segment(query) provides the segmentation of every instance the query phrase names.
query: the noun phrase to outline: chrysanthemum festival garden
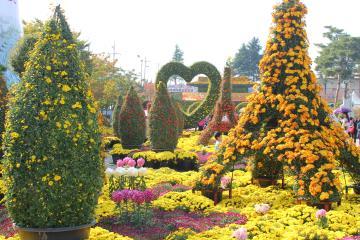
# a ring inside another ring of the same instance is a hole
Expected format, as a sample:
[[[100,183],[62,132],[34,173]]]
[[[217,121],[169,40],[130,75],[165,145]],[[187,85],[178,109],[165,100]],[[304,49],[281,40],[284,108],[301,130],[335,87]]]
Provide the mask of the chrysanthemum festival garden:
[[[177,45],[173,60],[160,67],[153,83],[137,81],[134,73],[119,68],[115,59],[115,44],[113,58],[91,53],[88,48],[89,43],[79,38],[80,33],[72,31],[60,5],[53,7],[51,17],[46,21],[25,22],[23,35],[8,55],[10,64],[0,65],[0,130],[2,134],[0,193],[0,239],[42,240],[123,239],[149,240],[217,239],[360,239],[360,150],[357,137],[357,108],[338,101],[339,88],[333,105],[324,98],[322,80],[326,77],[346,88],[344,98],[350,87],[348,82],[340,83],[350,71],[358,79],[360,60],[360,40],[334,27],[327,27],[329,44],[319,44],[321,51],[314,68],[310,55],[305,20],[308,8],[299,0],[283,0],[273,7],[271,28],[264,51],[258,58],[253,75],[240,70],[251,56],[240,57],[253,44],[243,45],[234,59],[224,60],[224,71],[205,61],[183,65],[182,52]],[[172,82],[183,81],[182,87],[195,89],[201,78],[208,78],[201,100],[186,101],[169,88]],[[241,85],[233,79],[243,79],[252,89],[245,100],[234,102],[234,88]],[[18,83],[8,84],[8,71],[13,71],[19,79]],[[345,61],[349,61],[352,69],[346,68]],[[146,71],[146,59],[140,65]]]

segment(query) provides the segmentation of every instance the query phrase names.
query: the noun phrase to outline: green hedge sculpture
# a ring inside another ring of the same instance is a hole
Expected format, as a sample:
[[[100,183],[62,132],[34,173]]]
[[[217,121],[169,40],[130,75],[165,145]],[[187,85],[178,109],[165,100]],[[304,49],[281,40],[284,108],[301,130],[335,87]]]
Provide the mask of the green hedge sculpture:
[[[120,112],[120,122],[119,126],[122,145],[125,149],[129,149],[140,148],[144,142],[146,137],[146,133],[145,114],[142,105],[138,96],[136,92],[133,87],[130,87],[126,96]]]
[[[187,113],[183,110],[185,117],[185,128],[195,127],[199,121],[203,119],[213,111],[214,107],[219,95],[220,91],[221,76],[219,72],[214,65],[207,62],[200,62],[194,63],[190,68],[181,63],[175,62],[169,62],[162,67],[158,73],[156,80],[156,84],[163,82],[166,86],[170,76],[177,75],[183,78],[186,82],[190,82],[196,75],[203,74],[207,76],[210,80],[206,98],[204,100],[193,112]]]
[[[178,140],[178,120],[176,115],[176,111],[168,93],[165,85],[162,81],[158,83],[156,91],[156,95],[151,107],[150,112],[149,124],[150,132],[150,136],[151,148],[156,151],[173,151],[176,147]]]
[[[28,228],[55,228],[77,226],[92,223],[95,219],[95,209],[103,182],[103,162],[100,156],[100,149],[101,141],[96,108],[88,85],[85,81],[85,75],[74,39],[59,5],[57,6],[54,15],[46,24],[44,32],[31,53],[22,80],[12,94],[7,115],[4,139],[5,150],[4,157],[4,176],[7,189],[6,198],[6,206],[14,223],[18,226]]]

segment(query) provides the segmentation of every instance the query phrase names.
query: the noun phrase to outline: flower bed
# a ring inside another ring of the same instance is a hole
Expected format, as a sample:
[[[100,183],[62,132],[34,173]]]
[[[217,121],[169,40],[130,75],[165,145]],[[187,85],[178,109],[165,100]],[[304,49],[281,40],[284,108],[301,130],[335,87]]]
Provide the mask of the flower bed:
[[[212,201],[201,196],[198,192],[194,194],[189,189],[199,176],[199,172],[180,172],[167,168],[161,168],[156,170],[150,168],[145,178],[147,186],[155,193],[158,199],[154,201],[153,224],[137,228],[130,224],[116,224],[116,204],[109,198],[108,183],[104,187],[96,211],[96,215],[99,226],[115,233],[112,233],[100,229],[95,238],[95,232],[91,231],[91,239],[102,239],[106,236],[110,239],[125,239],[116,237],[118,233],[136,239],[164,239],[168,236],[170,240],[187,233],[191,233],[186,239],[207,239],[226,239],[233,240],[232,234],[240,227],[246,228],[249,239],[295,239],[304,238],[312,240],[319,239],[343,239],[350,240],[359,238],[353,237],[360,234],[360,197],[351,192],[347,199],[343,199],[342,205],[326,213],[329,227],[325,228],[320,227],[316,218],[316,209],[305,205],[296,205],[292,188],[280,189],[276,187],[260,188],[250,184],[250,173],[239,170],[234,171],[233,192],[233,198],[229,199],[227,192],[224,192],[223,199],[218,205],[214,206]],[[236,221],[224,221],[224,216],[234,214],[231,212],[238,212],[242,217],[237,220],[248,219],[244,225],[235,224]],[[262,212],[254,205],[269,204],[269,211]],[[292,178],[286,176],[285,181],[289,186],[292,182]],[[18,240],[18,238],[10,238],[10,240]],[[350,179],[346,174],[347,183]],[[7,226],[12,227],[8,221]],[[7,234],[2,231],[1,235]],[[0,228],[4,229],[2,224]]]
[[[144,226],[140,228],[137,228],[131,224],[121,224],[121,225],[114,223],[116,220],[112,218],[103,219],[98,225],[102,227],[121,234],[133,237],[135,239],[142,240],[163,239],[172,232],[178,229],[184,228],[188,228],[192,229],[196,232],[203,232],[215,226],[225,226],[232,223],[243,224],[248,220],[241,214],[231,212],[225,213],[215,213],[205,216],[200,213],[191,213],[180,210],[172,211],[155,210],[153,215],[152,224],[149,226]]]
[[[157,153],[153,151],[147,151],[137,152],[132,155],[133,159],[137,159],[141,158],[145,159],[145,166],[151,168],[158,169],[161,167],[168,167],[175,170],[180,171],[189,171],[198,169],[198,158],[196,154],[191,152],[188,152],[180,150],[176,150],[174,153],[169,151],[159,152]]]

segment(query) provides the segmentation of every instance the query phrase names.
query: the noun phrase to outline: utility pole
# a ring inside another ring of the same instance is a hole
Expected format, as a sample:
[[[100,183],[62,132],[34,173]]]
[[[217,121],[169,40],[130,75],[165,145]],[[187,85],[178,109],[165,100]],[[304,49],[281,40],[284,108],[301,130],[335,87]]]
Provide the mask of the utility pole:
[[[113,49],[112,53],[113,61],[115,61],[115,57],[116,55],[120,55],[120,53],[117,53],[116,50],[116,45],[114,40],[114,43],[112,47],[112,51]]]
[[[150,66],[147,65],[148,62],[149,64],[150,60],[149,62],[145,56],[144,63],[144,79],[143,77],[142,85],[145,83],[146,79],[146,68]]]

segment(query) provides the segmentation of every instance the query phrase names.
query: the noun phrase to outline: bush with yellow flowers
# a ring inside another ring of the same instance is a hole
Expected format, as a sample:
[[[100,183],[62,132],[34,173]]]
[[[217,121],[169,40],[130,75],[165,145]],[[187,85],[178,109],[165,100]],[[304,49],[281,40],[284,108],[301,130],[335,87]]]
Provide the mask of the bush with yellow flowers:
[[[5,79],[3,75],[3,73],[6,69],[1,64],[0,66],[0,146],[2,146],[2,135],[4,131],[5,121],[5,115],[7,100],[7,89]],[[0,157],[2,157],[3,153],[1,147],[0,152]]]
[[[112,149],[116,144],[120,144],[120,139],[118,137],[114,136],[106,136],[102,138],[102,141],[104,146],[106,150]]]
[[[327,213],[328,219],[330,223],[328,228],[323,228],[318,225],[315,216],[316,209],[303,205],[300,205],[288,208],[279,209],[265,215],[258,215],[260,216],[250,218],[246,224],[242,226],[233,224],[223,228],[217,227],[207,231],[195,234],[193,233],[189,235],[187,239],[194,239],[199,240],[204,239],[212,239],[233,240],[232,233],[240,227],[246,228],[248,235],[248,239],[258,240],[269,239],[278,240],[285,239],[290,240],[307,239],[311,240],[324,239],[339,239],[346,236],[357,235],[359,234],[360,227],[357,216],[345,214],[338,212],[339,217],[334,220],[334,215],[336,211],[331,211]],[[334,221],[338,221],[342,217],[342,223],[334,223]]]
[[[94,212],[102,185],[102,170],[103,163],[100,157],[100,147],[101,141],[97,118],[97,112],[89,89],[85,81],[84,71],[79,58],[79,53],[74,39],[59,5],[52,18],[46,23],[44,32],[32,51],[22,80],[16,88],[9,102],[9,109],[6,121],[6,131],[4,135],[5,150],[4,161],[4,176],[7,189],[6,198],[6,207],[15,224],[21,227],[43,228],[76,226],[91,223],[95,218]]]
[[[249,97],[249,102],[236,127],[230,132],[228,141],[219,153],[218,164],[224,164],[225,168],[230,169],[233,163],[239,161],[245,157],[249,157],[253,177],[260,178],[278,179],[282,173],[283,167],[294,175],[296,192],[298,197],[314,204],[326,201],[338,201],[340,197],[338,176],[334,172],[339,162],[343,163],[346,168],[351,174],[355,182],[359,182],[360,170],[360,151],[345,133],[338,123],[333,122],[330,117],[331,111],[327,103],[320,98],[320,87],[316,81],[316,77],[311,68],[311,60],[308,54],[308,42],[306,34],[304,17],[307,12],[305,5],[298,0],[285,0],[274,7],[273,23],[263,58],[260,63],[261,82],[256,92]]]
[[[185,151],[194,152],[200,152],[203,150],[204,146],[198,144],[199,134],[200,136],[201,132],[195,132],[191,133],[187,133],[188,136],[187,137],[179,138],[177,148],[181,149]],[[214,144],[213,143],[206,146],[206,151],[210,153],[211,151],[211,153],[215,152]]]
[[[171,192],[167,193],[159,198],[157,200],[153,201],[153,206],[161,209],[167,211],[172,211],[177,209],[181,209],[181,210],[193,212],[198,211],[205,211],[211,209],[213,206],[213,201],[212,201],[205,197],[195,194],[190,191],[185,191],[187,192]]]
[[[179,228],[177,231],[173,232],[166,237],[165,240],[184,240],[188,239],[189,236],[196,234],[194,231],[188,228]]]

